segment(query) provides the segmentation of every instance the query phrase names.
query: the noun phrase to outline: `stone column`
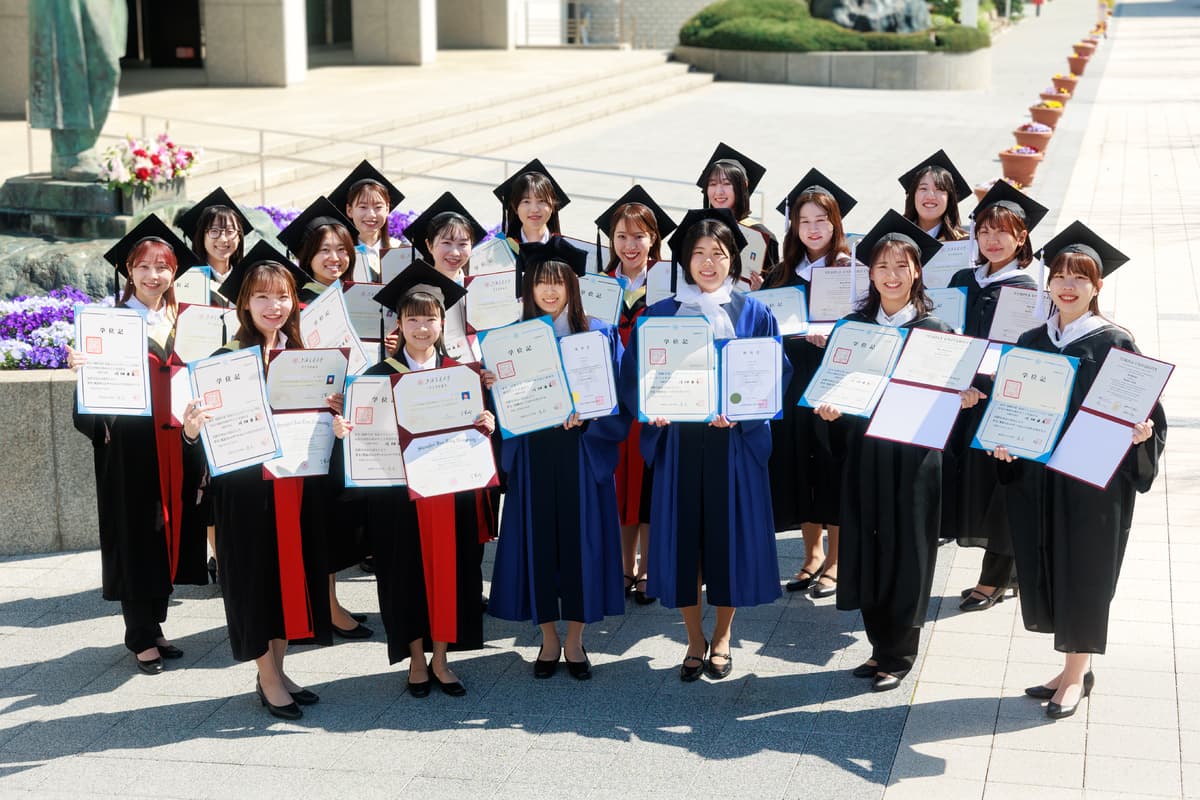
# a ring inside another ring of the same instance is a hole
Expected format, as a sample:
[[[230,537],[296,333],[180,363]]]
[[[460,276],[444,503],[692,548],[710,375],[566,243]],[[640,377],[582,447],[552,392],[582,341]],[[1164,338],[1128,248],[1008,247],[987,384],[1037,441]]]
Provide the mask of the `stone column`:
[[[437,0],[353,0],[351,7],[353,49],[356,63],[364,64],[422,65],[431,63],[435,60],[437,45]]]
[[[23,120],[25,113],[25,104],[29,90],[28,51],[29,24],[28,19],[28,0],[0,0],[0,114],[19,115]]]
[[[210,84],[280,87],[303,81],[307,71],[307,54],[305,0],[204,0],[203,13],[206,40],[205,67]]]
[[[437,11],[437,46],[444,49],[513,49],[515,45],[516,21],[517,10],[515,6],[516,0],[439,0]]]

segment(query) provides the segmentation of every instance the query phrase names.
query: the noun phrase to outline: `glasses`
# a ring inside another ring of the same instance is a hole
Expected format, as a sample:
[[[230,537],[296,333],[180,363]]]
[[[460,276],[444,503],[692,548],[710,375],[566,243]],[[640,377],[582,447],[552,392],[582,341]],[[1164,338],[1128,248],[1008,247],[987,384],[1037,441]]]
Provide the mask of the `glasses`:
[[[240,235],[240,231],[235,228],[214,228],[216,227],[207,229],[206,233],[209,239],[218,239],[224,236],[228,238],[234,238]]]

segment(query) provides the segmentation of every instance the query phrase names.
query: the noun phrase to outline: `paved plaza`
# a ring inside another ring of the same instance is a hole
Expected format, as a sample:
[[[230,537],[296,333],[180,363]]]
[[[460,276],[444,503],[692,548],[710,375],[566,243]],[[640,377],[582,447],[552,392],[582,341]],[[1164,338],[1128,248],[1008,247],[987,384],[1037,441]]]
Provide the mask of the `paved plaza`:
[[[1193,0],[1121,1],[1112,27],[1070,104],[1031,193],[1053,209],[1035,241],[1079,217],[1132,256],[1132,262],[1104,284],[1101,309],[1134,332],[1144,353],[1179,364],[1164,400],[1171,427],[1163,472],[1138,504],[1110,627],[1108,654],[1095,658],[1096,690],[1073,718],[1054,722],[1021,689],[1054,676],[1061,662],[1048,637],[1026,633],[1012,600],[980,614],[958,612],[958,590],[975,583],[981,551],[942,547],[919,661],[899,691],[873,694],[847,671],[869,655],[859,616],[798,595],[736,613],[732,676],[683,685],[676,676],[686,640],[678,613],[655,604],[589,627],[584,639],[596,669],[591,682],[531,678],[539,638],[533,626],[486,620],[487,648],[450,657],[469,694],[413,699],[404,690],[407,671],[388,667],[373,579],[353,569],[342,574],[339,592],[345,607],[370,613],[375,639],[290,650],[288,672],[322,696],[298,723],[282,723],[264,713],[253,694],[254,666],[232,662],[216,587],[181,587],[174,596],[165,631],[187,654],[154,678],[135,671],[116,605],[101,600],[98,551],[0,559],[0,796],[563,798],[910,798],[1087,800],[1200,796],[1200,409],[1200,382],[1194,370],[1200,335],[1200,9]],[[498,151],[496,155],[665,177],[690,178],[720,137],[771,167],[764,187],[771,208],[809,166],[816,164],[860,197],[847,227],[863,230],[901,196],[893,177],[936,148],[944,146],[971,180],[996,177],[998,152],[1095,16],[1090,0],[1056,0],[996,41],[994,88],[985,92],[876,92],[720,82]],[[797,531],[780,536],[780,577],[799,567],[803,544]],[[601,208],[582,200],[563,214],[569,233],[592,236],[585,223]],[[416,208],[445,187],[414,178],[402,185]],[[485,188],[462,184],[468,207],[491,208]],[[590,194],[607,191],[602,178],[577,178]],[[479,164],[450,167],[466,180]]]

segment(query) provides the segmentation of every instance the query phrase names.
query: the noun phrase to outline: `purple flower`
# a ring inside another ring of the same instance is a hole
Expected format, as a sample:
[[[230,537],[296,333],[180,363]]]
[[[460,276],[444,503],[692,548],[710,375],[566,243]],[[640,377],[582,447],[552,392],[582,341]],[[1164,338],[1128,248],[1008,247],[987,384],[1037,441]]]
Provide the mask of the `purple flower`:
[[[70,286],[53,290],[45,296],[21,296],[0,303],[0,369],[60,368],[66,364],[66,346],[73,344],[74,334],[74,311],[76,303],[90,303],[90,298],[84,293]]]

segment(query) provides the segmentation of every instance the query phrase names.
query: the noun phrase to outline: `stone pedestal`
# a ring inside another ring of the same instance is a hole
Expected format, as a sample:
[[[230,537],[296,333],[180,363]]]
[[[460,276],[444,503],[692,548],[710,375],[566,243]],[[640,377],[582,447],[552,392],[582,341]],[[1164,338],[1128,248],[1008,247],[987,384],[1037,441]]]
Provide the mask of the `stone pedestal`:
[[[434,63],[438,41],[437,4],[435,0],[356,0],[352,5],[352,33],[355,62],[362,64],[420,65]]]
[[[8,179],[0,189],[0,231],[29,233],[67,238],[110,238],[123,236],[132,226],[133,222],[146,212],[185,202],[185,181],[179,180],[158,190],[150,197],[124,197],[121,192],[106,188],[103,184],[76,182],[51,178],[49,173],[35,173]]]

